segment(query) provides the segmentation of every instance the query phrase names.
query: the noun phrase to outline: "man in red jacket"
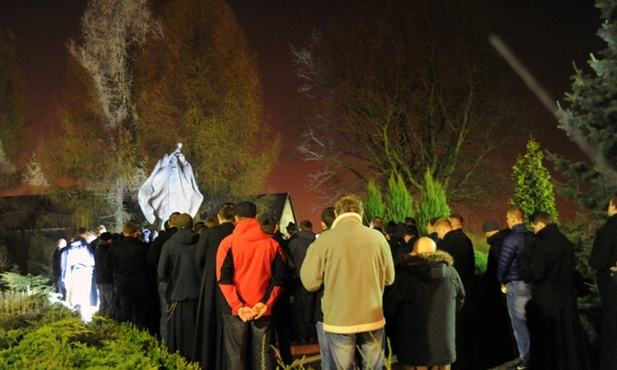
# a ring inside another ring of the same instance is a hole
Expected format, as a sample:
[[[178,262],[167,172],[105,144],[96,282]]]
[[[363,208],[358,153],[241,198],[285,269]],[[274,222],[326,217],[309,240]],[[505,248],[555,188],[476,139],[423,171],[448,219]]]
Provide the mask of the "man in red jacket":
[[[250,202],[239,202],[235,206],[237,224],[232,234],[223,239],[217,252],[216,263],[217,280],[225,299],[222,309],[224,324],[224,350],[228,369],[247,369],[247,344],[251,342],[251,364],[254,369],[274,369],[273,336],[273,322],[271,318],[271,309],[282,291],[285,267],[283,253],[277,241],[263,232],[257,219],[257,212],[255,204]]]

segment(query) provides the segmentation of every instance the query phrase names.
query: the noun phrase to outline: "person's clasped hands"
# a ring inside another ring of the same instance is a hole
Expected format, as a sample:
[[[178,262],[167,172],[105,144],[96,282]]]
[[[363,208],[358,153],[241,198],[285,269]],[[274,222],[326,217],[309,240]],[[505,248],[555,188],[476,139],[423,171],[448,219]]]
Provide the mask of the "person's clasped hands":
[[[264,315],[267,310],[267,306],[264,303],[260,302],[252,307],[244,306],[238,309],[238,315],[242,321],[246,322],[258,319]]]

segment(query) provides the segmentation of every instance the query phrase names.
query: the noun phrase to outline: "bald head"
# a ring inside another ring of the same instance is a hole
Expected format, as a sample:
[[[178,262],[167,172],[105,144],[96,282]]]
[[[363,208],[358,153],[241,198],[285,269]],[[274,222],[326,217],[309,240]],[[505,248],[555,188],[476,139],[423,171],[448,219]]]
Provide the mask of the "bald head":
[[[434,253],[436,250],[436,244],[434,240],[430,238],[426,237],[422,237],[418,239],[414,245],[414,252],[419,254],[422,253]]]

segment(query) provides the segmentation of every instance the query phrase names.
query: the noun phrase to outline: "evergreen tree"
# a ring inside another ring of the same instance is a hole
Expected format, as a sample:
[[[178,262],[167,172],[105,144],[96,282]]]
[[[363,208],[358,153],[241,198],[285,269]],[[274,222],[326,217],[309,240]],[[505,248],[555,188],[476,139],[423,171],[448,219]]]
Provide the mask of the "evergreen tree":
[[[416,209],[417,226],[421,235],[426,235],[426,226],[429,220],[434,217],[438,217],[443,218],[448,217],[451,212],[447,199],[446,193],[444,188],[439,181],[435,180],[429,171],[426,171],[424,180],[425,186],[424,190],[421,194],[420,200],[417,204]]]
[[[389,179],[388,184],[388,191],[386,195],[386,204],[384,221],[388,222],[393,221],[396,223],[404,222],[406,217],[414,217],[414,203],[411,195],[401,175],[396,176],[392,175]]]
[[[3,175],[1,185],[7,185],[7,180],[14,177],[5,174],[15,171],[15,162],[18,158],[20,145],[23,149],[24,137],[24,130],[26,123],[26,119],[23,88],[23,84],[15,63],[12,45],[9,43],[9,39],[0,28],[0,171]]]
[[[534,139],[530,138],[526,146],[526,151],[524,155],[519,155],[513,167],[512,175],[512,179],[514,183],[514,195],[509,204],[518,206],[523,209],[525,216],[525,223],[530,215],[537,210],[542,210],[551,214],[556,221],[557,217],[554,190],[551,176],[548,170],[544,167],[543,162],[544,155],[540,149],[538,142]]]
[[[373,180],[369,180],[367,187],[366,196],[364,204],[364,210],[366,221],[369,222],[375,217],[384,217],[384,204],[381,189]]]
[[[565,94],[565,105],[559,108],[560,126],[568,135],[589,156],[593,163],[571,161],[559,155],[551,155],[551,159],[555,162],[557,169],[564,173],[569,179],[568,183],[560,186],[560,192],[575,200],[586,209],[593,210],[605,215],[608,198],[617,191],[617,125],[615,124],[617,116],[617,51],[617,3],[609,0],[597,0],[596,5],[601,11],[601,17],[604,21],[598,34],[607,44],[607,48],[597,53],[598,56],[592,55],[588,63],[591,68],[591,73],[576,68],[571,91]]]

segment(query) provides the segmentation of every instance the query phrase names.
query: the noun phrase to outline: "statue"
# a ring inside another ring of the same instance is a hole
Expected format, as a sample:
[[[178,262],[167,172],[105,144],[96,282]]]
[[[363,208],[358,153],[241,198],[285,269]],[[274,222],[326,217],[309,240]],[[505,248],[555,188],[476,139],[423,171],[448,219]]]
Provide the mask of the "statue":
[[[139,190],[138,195],[139,204],[146,219],[158,230],[162,229],[164,223],[173,212],[188,213],[194,218],[203,200],[203,196],[198,189],[191,166],[181,152],[182,143],[178,143],[176,149],[173,153],[164,155],[157,163],[151,175]]]

